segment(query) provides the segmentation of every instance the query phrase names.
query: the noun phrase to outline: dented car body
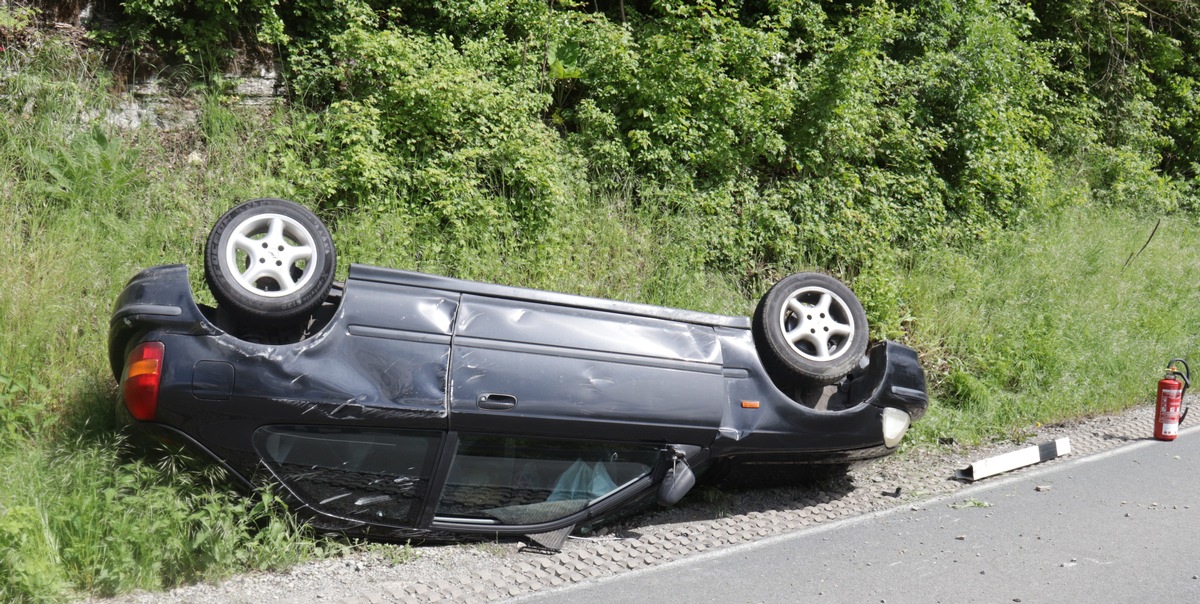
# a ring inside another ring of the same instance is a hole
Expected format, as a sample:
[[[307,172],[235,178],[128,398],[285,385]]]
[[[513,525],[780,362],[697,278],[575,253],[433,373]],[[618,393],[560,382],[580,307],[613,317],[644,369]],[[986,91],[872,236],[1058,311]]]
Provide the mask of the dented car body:
[[[119,412],[133,425],[212,457],[247,485],[274,480],[319,527],[391,538],[485,534],[551,535],[543,542],[554,547],[571,530],[658,493],[660,502],[672,503],[687,491],[695,471],[719,465],[734,471],[740,464],[845,462],[882,456],[894,451],[910,422],[923,415],[927,402],[923,374],[914,351],[889,341],[877,344],[836,384],[781,389],[764,368],[748,319],[467,281],[356,264],[324,305],[324,317],[293,343],[259,343],[222,325],[219,311],[194,302],[185,265],[151,267],[132,278],[116,302],[108,348],[114,375],[122,383]]]

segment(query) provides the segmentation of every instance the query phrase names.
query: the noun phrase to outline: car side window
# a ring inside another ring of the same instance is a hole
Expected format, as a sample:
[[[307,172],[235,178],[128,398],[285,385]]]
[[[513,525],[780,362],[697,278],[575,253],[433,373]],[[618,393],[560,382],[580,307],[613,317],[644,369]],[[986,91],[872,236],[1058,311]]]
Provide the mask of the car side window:
[[[442,433],[434,431],[378,430],[348,427],[296,426],[265,426],[255,432],[255,447],[277,479],[306,503],[317,511],[339,517],[400,526],[413,526],[418,518],[425,498]]]
[[[437,516],[486,521],[506,525],[529,525],[557,520],[582,510],[651,473],[659,457],[658,447],[650,445],[614,444],[567,440],[512,437],[462,435],[437,510]]]

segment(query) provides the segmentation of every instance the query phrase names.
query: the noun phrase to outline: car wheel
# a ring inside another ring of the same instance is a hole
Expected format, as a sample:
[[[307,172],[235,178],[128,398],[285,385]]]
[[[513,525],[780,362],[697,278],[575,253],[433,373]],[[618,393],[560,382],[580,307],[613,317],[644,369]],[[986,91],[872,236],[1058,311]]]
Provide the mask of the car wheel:
[[[324,302],[335,277],[336,257],[330,234],[321,221],[311,211],[291,201],[266,198],[248,201],[236,206],[221,216],[209,235],[205,249],[205,277],[214,297],[244,319],[276,324],[302,319],[310,315]]]
[[[818,273],[797,273],[784,278],[765,294],[757,307],[752,324],[755,340],[762,362],[778,385],[794,386],[798,380],[813,385],[829,384],[838,381],[856,367],[868,344],[868,328],[863,306],[849,288],[834,278]]]

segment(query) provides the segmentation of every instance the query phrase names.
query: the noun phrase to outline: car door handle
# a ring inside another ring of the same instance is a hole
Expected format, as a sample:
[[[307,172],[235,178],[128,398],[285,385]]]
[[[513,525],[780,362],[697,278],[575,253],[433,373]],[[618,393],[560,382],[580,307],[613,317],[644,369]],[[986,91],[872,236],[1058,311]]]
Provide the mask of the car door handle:
[[[517,403],[516,397],[511,395],[494,393],[485,393],[480,395],[477,400],[477,405],[480,409],[487,410],[507,410],[515,407]]]

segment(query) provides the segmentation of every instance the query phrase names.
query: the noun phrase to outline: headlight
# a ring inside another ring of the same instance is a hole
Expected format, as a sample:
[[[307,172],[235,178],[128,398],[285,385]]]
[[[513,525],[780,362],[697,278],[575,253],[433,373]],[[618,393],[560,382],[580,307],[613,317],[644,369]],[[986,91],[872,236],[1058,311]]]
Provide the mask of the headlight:
[[[905,434],[911,423],[911,419],[908,413],[902,410],[890,407],[885,407],[882,413],[882,428],[884,444],[889,448],[895,448],[900,442]]]

